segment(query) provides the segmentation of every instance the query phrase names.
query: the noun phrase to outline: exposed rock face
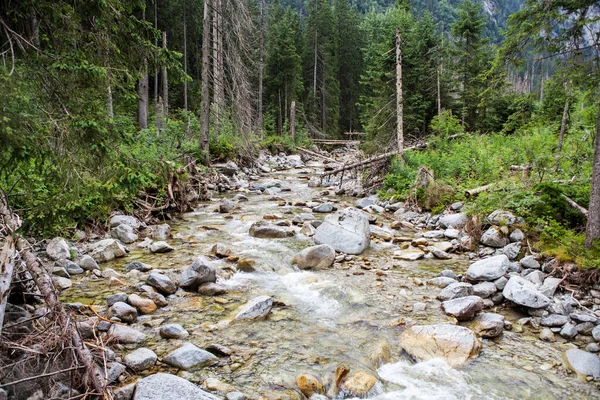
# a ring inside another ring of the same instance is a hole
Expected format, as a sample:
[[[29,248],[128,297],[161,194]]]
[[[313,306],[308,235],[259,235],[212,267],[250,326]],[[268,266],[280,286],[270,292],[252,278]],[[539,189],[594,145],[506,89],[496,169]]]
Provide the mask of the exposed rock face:
[[[472,329],[482,337],[487,338],[493,338],[498,336],[503,333],[504,326],[504,322],[505,318],[503,315],[491,313],[481,313],[474,319],[470,326]]]
[[[70,248],[64,238],[57,237],[49,241],[46,248],[46,252],[49,258],[55,261],[67,259],[70,259]]]
[[[535,285],[529,281],[517,275],[511,277],[502,292],[507,299],[517,304],[531,308],[543,308],[549,305],[551,301],[547,296],[538,291]]]
[[[369,222],[363,212],[354,208],[348,208],[326,217],[324,221],[316,230],[314,238],[316,244],[327,244],[333,247],[337,251],[349,254],[360,254],[370,245],[370,233]]]
[[[208,364],[217,359],[213,354],[197,347],[191,343],[185,343],[181,347],[165,356],[163,360],[166,363],[172,366],[182,369],[187,370],[191,368]]]
[[[508,269],[509,265],[509,261],[507,255],[500,255],[481,260],[471,264],[466,273],[467,279],[474,281],[492,281],[504,276]]]
[[[142,371],[151,367],[156,363],[157,359],[157,355],[151,350],[147,348],[140,348],[128,354],[124,358],[124,362],[126,366],[136,371]]]
[[[442,303],[442,307],[446,313],[455,317],[460,321],[464,321],[471,320],[477,312],[481,311],[484,307],[484,302],[480,297],[476,296],[466,296],[455,299],[446,301]]]
[[[316,377],[312,375],[307,373],[303,373],[297,377],[295,381],[296,385],[301,392],[308,398],[316,394],[320,395],[324,395],[325,391],[321,380]]]
[[[176,292],[177,288],[176,284],[167,276],[157,271],[152,271],[149,275],[147,279],[147,284],[155,288],[159,292],[166,295],[172,294]]]
[[[600,359],[597,355],[578,349],[568,349],[563,355],[563,359],[567,367],[578,374],[586,376],[592,376],[595,378],[600,378]]]
[[[88,248],[89,255],[93,258],[96,262],[101,263],[113,260],[113,259],[125,256],[128,250],[120,243],[114,239],[105,239],[98,242],[91,244]]]
[[[181,275],[179,281],[180,288],[181,287],[189,290],[196,291],[201,284],[208,282],[216,282],[216,271],[211,262],[204,257],[200,256],[195,259],[192,265],[184,270]]]
[[[477,357],[481,349],[481,342],[472,330],[460,326],[445,324],[435,324],[437,325],[414,326],[407,328],[402,334],[400,340],[400,345],[406,352],[419,361],[425,361],[434,358],[443,358],[453,367],[459,366],[472,358]]]
[[[253,224],[252,225],[249,232],[250,236],[258,238],[285,238],[294,236],[294,232],[286,227],[282,227],[277,225],[271,224],[265,221],[260,221]]]
[[[292,258],[291,263],[298,266],[299,269],[312,269],[319,270],[328,268],[332,266],[335,260],[335,249],[329,245],[325,244],[310,247],[303,250]]]
[[[125,224],[121,224],[111,229],[111,236],[125,244],[129,244],[134,242],[138,239],[138,235],[136,234],[131,226]]]
[[[260,296],[253,299],[246,304],[240,312],[236,315],[235,320],[261,319],[266,318],[270,311],[273,305],[273,299],[268,296]]]
[[[218,400],[218,398],[204,391],[197,386],[187,380],[174,375],[162,373],[152,375],[148,376],[138,381],[133,399],[131,400],[155,400],[159,399],[164,400]]]

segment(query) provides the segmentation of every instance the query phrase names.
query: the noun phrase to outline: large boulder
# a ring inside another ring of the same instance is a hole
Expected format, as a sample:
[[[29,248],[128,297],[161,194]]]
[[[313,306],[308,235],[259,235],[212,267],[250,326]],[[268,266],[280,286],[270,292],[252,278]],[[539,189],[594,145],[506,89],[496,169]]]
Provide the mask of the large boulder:
[[[220,213],[230,213],[235,210],[236,206],[236,204],[230,200],[226,198],[225,198],[220,201],[218,209]]]
[[[467,321],[472,319],[477,312],[481,311],[484,307],[484,302],[479,296],[466,296],[442,302],[442,308],[446,313],[455,317],[460,321]]]
[[[187,380],[174,375],[163,373],[158,373],[146,377],[138,381],[133,399],[131,400],[155,400],[159,399],[164,400],[216,400],[219,398],[206,392]]]
[[[478,356],[482,346],[480,340],[474,332],[467,328],[459,326],[446,324],[424,325],[418,325],[412,326],[406,329],[402,334],[400,340],[400,346],[410,355],[419,361],[424,361],[436,358],[443,358],[453,367],[459,366],[470,359]]]
[[[529,281],[519,276],[513,275],[509,280],[503,290],[504,297],[513,302],[520,305],[531,308],[545,308],[550,304],[551,300],[537,289],[535,285]]]
[[[169,295],[175,293],[177,289],[176,285],[168,276],[157,271],[152,271],[149,275],[147,279],[147,284],[155,288],[159,292],[165,295]]]
[[[484,338],[493,338],[498,336],[503,333],[505,317],[503,315],[492,313],[482,313],[477,315],[471,324],[470,328]]]
[[[149,246],[149,250],[153,253],[165,253],[170,252],[174,250],[174,248],[164,241],[157,241],[153,243]]]
[[[474,281],[492,281],[504,276],[508,269],[509,265],[509,260],[505,254],[500,255],[481,260],[471,264],[466,273],[467,279]]]
[[[335,262],[335,252],[334,248],[326,244],[313,246],[303,250],[292,258],[291,263],[298,266],[299,269],[313,269],[317,270],[329,268]]]
[[[509,240],[498,227],[492,226],[483,233],[481,237],[480,242],[484,245],[491,247],[497,248],[501,248],[505,246],[509,243]]]
[[[185,343],[179,348],[165,356],[163,360],[166,363],[177,368],[187,370],[196,367],[212,363],[216,358],[213,354],[205,350],[199,348],[191,343]]]
[[[323,384],[320,379],[310,374],[306,373],[302,373],[297,377],[295,381],[296,385],[301,392],[308,398],[309,398],[315,394],[324,396],[325,392]]]
[[[98,242],[89,245],[87,249],[89,254],[96,262],[101,263],[113,260],[113,259],[125,256],[128,250],[120,243],[114,239],[105,239]]]
[[[189,290],[196,291],[201,284],[208,282],[216,282],[216,271],[209,260],[201,256],[195,259],[192,265],[186,268],[182,273],[179,279],[179,286]]]
[[[83,255],[85,256],[82,256],[78,263],[80,267],[84,270],[88,270],[90,271],[95,269],[99,269],[99,267],[97,263],[92,257],[88,255]]]
[[[171,233],[171,229],[170,225],[166,224],[161,224],[154,227],[153,226],[152,238],[155,240],[165,240],[169,238]]]
[[[67,259],[71,258],[69,245],[67,243],[64,238],[56,237],[48,242],[46,248],[46,252],[49,258],[55,261]]]
[[[512,212],[505,210],[496,210],[490,214],[487,218],[489,223],[493,225],[503,226],[507,226],[509,227],[516,224],[522,223],[522,219],[516,216]]]
[[[340,386],[340,390],[343,396],[342,398],[366,398],[371,390],[377,383],[377,379],[366,371],[357,371],[355,372],[351,372],[343,381]]]
[[[235,320],[245,320],[262,319],[266,318],[270,311],[273,305],[273,301],[272,297],[266,296],[260,296],[253,299],[246,304],[240,312],[236,315]]]
[[[123,224],[129,226],[134,229],[138,229],[141,225],[140,221],[136,218],[132,216],[120,215],[115,215],[111,217],[110,222],[110,227],[113,228]]]
[[[563,355],[563,359],[568,368],[580,375],[587,376],[592,376],[595,378],[600,378],[600,358],[595,354],[578,349],[568,349]]]
[[[314,238],[316,244],[327,244],[333,247],[337,251],[349,254],[360,254],[370,245],[370,233],[369,222],[363,211],[353,208],[347,208],[326,217],[324,221],[316,230]]]
[[[272,224],[265,221],[259,221],[252,224],[249,232],[250,236],[258,238],[285,238],[294,236],[294,232],[288,228]]]
[[[123,325],[113,324],[108,332],[111,337],[118,343],[125,344],[129,344],[138,343],[143,341],[148,337],[145,334],[133,328]]]
[[[467,215],[463,213],[458,213],[454,214],[448,214],[441,217],[438,222],[439,225],[444,228],[452,228],[459,229],[464,228],[467,222]]]
[[[121,224],[111,229],[111,236],[125,244],[129,244],[134,242],[138,239],[138,235],[136,234],[131,226],[125,224]]]

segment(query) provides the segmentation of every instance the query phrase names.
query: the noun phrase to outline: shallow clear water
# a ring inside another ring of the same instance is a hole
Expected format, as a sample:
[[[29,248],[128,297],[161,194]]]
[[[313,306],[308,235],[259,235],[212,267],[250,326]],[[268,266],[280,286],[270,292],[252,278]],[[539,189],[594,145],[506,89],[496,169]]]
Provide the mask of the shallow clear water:
[[[248,195],[250,202],[241,203],[241,210],[231,215],[215,213],[216,202],[200,204],[196,212],[185,214],[171,223],[174,236],[169,242],[176,250],[171,253],[154,255],[145,250],[134,248],[129,256],[106,265],[124,274],[125,265],[136,259],[150,264],[156,269],[172,270],[175,275],[198,255],[207,255],[213,244],[219,242],[232,249],[233,254],[256,260],[259,273],[229,273],[231,265],[223,260],[214,260],[228,279],[221,281],[232,290],[216,298],[186,294],[170,300],[170,304],[134,325],[151,336],[144,346],[152,348],[161,358],[184,342],[160,339],[157,328],[161,323],[174,322],[182,324],[192,335],[187,339],[202,348],[216,342],[233,349],[233,356],[220,359],[217,365],[179,374],[199,384],[212,376],[255,398],[278,399],[302,398],[295,388],[294,377],[303,372],[312,373],[327,382],[332,380],[337,366],[344,365],[353,370],[367,370],[381,381],[372,395],[376,399],[517,399],[582,398],[599,397],[600,393],[594,384],[581,382],[551,365],[560,363],[561,352],[572,345],[561,341],[551,344],[538,340],[528,326],[523,333],[507,331],[496,340],[485,340],[480,357],[460,369],[453,369],[439,359],[415,364],[402,355],[397,342],[406,322],[413,320],[420,324],[452,322],[441,310],[435,296],[439,289],[421,284],[447,268],[463,273],[468,263],[462,256],[447,261],[431,260],[407,262],[391,259],[396,245],[374,242],[366,252],[352,261],[336,264],[332,270],[314,272],[297,272],[289,263],[294,254],[312,244],[312,239],[299,234],[289,239],[256,239],[248,235],[249,226],[266,214],[278,213],[289,220],[297,213],[310,211],[299,207],[281,207],[267,195]],[[125,276],[121,278],[128,286],[108,286],[107,280],[87,277],[75,282],[66,300],[95,304],[101,309],[107,295],[121,291],[132,292],[143,280]],[[267,320],[252,322],[232,322],[234,316],[247,301],[258,295],[273,295],[276,304]],[[280,174],[277,179],[292,191],[277,194],[291,202],[323,198],[318,194],[324,189],[308,188],[306,180],[297,172]],[[516,311],[499,309],[512,322],[524,316]],[[412,312],[412,305],[417,302],[427,303],[427,309],[420,313]],[[341,206],[353,200],[327,196]],[[160,362],[157,368],[178,373]],[[132,346],[121,347],[125,354]]]

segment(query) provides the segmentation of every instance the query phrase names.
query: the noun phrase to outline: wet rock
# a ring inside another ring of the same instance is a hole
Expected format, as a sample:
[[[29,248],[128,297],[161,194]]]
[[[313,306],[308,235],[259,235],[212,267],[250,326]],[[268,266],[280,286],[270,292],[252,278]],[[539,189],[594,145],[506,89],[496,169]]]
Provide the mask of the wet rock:
[[[370,206],[375,204],[374,200],[370,198],[360,198],[362,199],[358,199],[355,203],[355,206],[360,209]]]
[[[113,259],[125,256],[127,252],[126,248],[120,243],[114,239],[106,239],[92,244],[88,246],[88,250],[89,254],[96,262],[101,263],[113,260]]]
[[[402,334],[400,338],[400,346],[410,355],[419,361],[424,361],[436,358],[443,358],[453,367],[459,366],[468,360],[477,357],[481,349],[481,342],[473,331],[467,328],[459,326],[447,324],[437,324],[435,325],[417,325],[407,328]]]
[[[174,375],[162,373],[158,373],[146,377],[138,381],[133,399],[134,400],[217,400],[218,398],[206,392],[187,380]]]
[[[177,288],[176,284],[167,276],[157,271],[152,271],[149,275],[146,281],[147,284],[155,288],[159,292],[165,295],[175,294]]]
[[[370,233],[369,222],[362,211],[352,208],[348,208],[326,217],[324,221],[316,230],[314,238],[316,244],[327,244],[333,247],[337,251],[349,254],[360,254],[370,245]]]
[[[464,321],[471,320],[477,312],[481,311],[484,307],[483,300],[477,296],[466,296],[442,302],[442,308],[446,313],[455,317],[460,321]]]
[[[523,232],[519,229],[515,229],[510,233],[509,238],[510,242],[520,242],[524,240],[525,238],[525,236]]]
[[[188,337],[189,333],[179,324],[168,324],[161,326],[159,332],[160,336],[167,339],[182,339]]]
[[[238,271],[247,272],[253,272],[257,269],[255,268],[256,264],[256,260],[249,259],[243,258],[245,259],[240,259],[237,263],[237,269]]]
[[[592,376],[595,378],[600,378],[600,359],[597,355],[578,349],[570,349],[563,353],[563,359],[566,367],[580,375],[587,376]]]
[[[448,214],[441,217],[438,222],[439,225],[444,228],[450,228],[461,229],[465,226],[467,222],[467,218],[466,214],[462,213],[457,213],[455,214]]]
[[[596,341],[600,342],[600,325],[597,325],[592,331],[592,336]]]
[[[141,225],[140,221],[136,218],[132,216],[120,215],[115,215],[111,217],[110,222],[110,227],[112,228],[116,227],[120,225],[127,225],[134,229],[138,229]]]
[[[46,252],[49,258],[55,261],[67,259],[71,259],[70,248],[65,239],[57,237],[48,242],[46,248]]]
[[[483,233],[479,242],[487,246],[497,248],[501,248],[507,245],[509,240],[504,235],[498,227],[492,226]]]
[[[125,224],[121,224],[111,229],[111,236],[125,244],[129,244],[134,242],[138,239],[138,235],[136,234],[131,226]]]
[[[83,268],[82,268],[78,265],[72,262],[68,262],[66,268],[67,273],[71,275],[79,275],[84,273],[85,272]]]
[[[550,303],[550,299],[538,291],[535,285],[529,281],[519,276],[514,275],[510,278],[503,291],[504,297],[513,302],[520,305],[531,308],[546,308]]]
[[[186,268],[182,273],[179,279],[179,286],[188,290],[197,291],[199,286],[204,283],[211,282],[216,282],[216,271],[211,262],[204,257],[200,256],[195,259],[192,265]]]
[[[439,239],[444,238],[444,231],[428,231],[422,234],[424,238],[433,239]]]
[[[236,208],[236,204],[230,200],[225,198],[220,201],[218,209],[219,213],[230,213]]]
[[[288,228],[275,225],[269,223],[265,221],[259,221],[252,224],[249,232],[250,236],[258,238],[285,238],[294,236],[294,232]]]
[[[554,333],[548,328],[543,328],[540,333],[539,336],[539,337],[542,341],[551,342],[555,342],[556,340]]]
[[[164,241],[157,241],[152,243],[149,247],[150,252],[155,253],[165,253],[170,252],[174,250],[174,248]]]
[[[457,282],[455,279],[443,276],[439,277],[438,277],[428,280],[427,283],[438,287],[443,288],[447,287],[449,285]]]
[[[150,299],[142,297],[136,294],[131,294],[128,298],[128,303],[136,308],[140,313],[145,314],[151,314],[155,312],[158,308],[156,304]]]
[[[115,293],[117,294],[110,295],[106,298],[107,304],[109,307],[113,305],[118,302],[121,302],[126,303],[129,296],[125,293]]]
[[[52,270],[52,275],[59,277],[68,278],[70,278],[70,274],[67,272],[66,268],[62,267],[54,267]]]
[[[520,219],[511,212],[506,210],[496,210],[490,214],[487,218],[489,223],[493,225],[503,226],[507,226],[509,227],[518,223],[521,223]]]
[[[538,261],[536,260],[534,256],[529,255],[524,257],[520,260],[521,265],[525,268],[534,269],[540,269],[540,265]]]
[[[268,296],[260,296],[255,298],[248,302],[236,316],[234,320],[245,320],[262,319],[266,318],[270,311],[273,305],[273,301],[272,297]]]
[[[301,213],[303,214],[298,214],[293,217],[292,222],[294,224],[299,225],[305,223],[303,222],[307,222],[315,220],[315,218],[313,214],[307,213]]]
[[[147,348],[140,348],[128,354],[124,358],[124,362],[126,366],[137,372],[145,370],[154,366],[158,358],[156,354],[151,350]]]
[[[340,391],[343,395],[343,398],[365,398],[377,382],[376,378],[367,372],[363,371],[350,372],[340,386]]]
[[[499,255],[478,261],[470,265],[466,273],[467,279],[474,281],[492,281],[504,276],[508,269],[509,261],[506,255]]]
[[[595,316],[580,312],[574,312],[569,315],[572,320],[579,322],[587,322],[596,323],[599,321],[598,320]]]
[[[215,296],[225,294],[229,289],[224,285],[212,282],[207,282],[202,284],[198,287],[197,292],[198,294],[206,296]]]
[[[209,364],[216,360],[216,357],[212,354],[195,346],[193,343],[186,343],[163,358],[164,362],[174,367],[186,370],[204,365]]]
[[[113,389],[113,400],[131,400],[133,396],[137,382],[136,382],[126,385],[116,388]]]
[[[233,201],[240,202],[245,202],[249,201],[248,197],[244,196],[246,195],[238,194],[237,194],[233,197]]]
[[[473,285],[473,295],[478,296],[485,299],[490,297],[494,294],[496,293],[497,289],[496,285],[492,282],[482,282],[475,285]]]
[[[407,250],[398,250],[394,252],[394,258],[397,259],[408,261],[415,261],[420,259],[424,257],[426,253],[418,249],[409,249]]]
[[[333,265],[335,258],[335,252],[334,248],[326,244],[306,248],[296,255],[295,255],[291,261],[292,265],[297,265],[299,269],[312,269],[319,270],[328,268]]]
[[[310,222],[305,222],[302,227],[300,231],[301,234],[311,237],[315,235],[316,229]]]
[[[170,236],[171,231],[171,227],[167,224],[160,224],[162,225],[155,226],[153,231],[152,234],[152,238],[155,240],[165,240],[169,238]]]
[[[126,266],[126,271],[128,272],[133,270],[137,270],[143,272],[147,272],[151,270],[152,270],[152,266],[148,265],[139,261],[133,261]]]
[[[218,344],[214,343],[209,345],[206,349],[208,351],[218,356],[229,356],[234,353],[231,349],[225,346]]]
[[[92,257],[88,255],[83,255],[79,261],[79,266],[83,269],[89,271],[96,269],[100,269],[97,263]]]
[[[514,242],[516,243],[511,243],[505,246],[502,250],[503,254],[507,256],[509,260],[515,260],[521,250],[522,246],[521,242]]]
[[[123,302],[116,302],[109,308],[108,313],[109,318],[112,318],[116,317],[120,320],[125,322],[132,323],[136,321],[138,315],[136,309],[128,304]]]
[[[498,336],[503,333],[504,328],[505,318],[503,315],[491,313],[482,313],[477,315],[469,327],[483,338],[493,338]]]
[[[447,286],[437,295],[437,299],[444,301],[450,300],[462,297],[469,296],[473,294],[473,287],[471,284],[463,282],[457,282],[451,284]]]
[[[575,337],[577,334],[577,329],[575,325],[570,322],[567,322],[562,328],[560,332],[561,336],[567,339],[571,339]]]
[[[569,322],[569,318],[567,316],[555,314],[551,314],[547,316],[541,318],[540,324],[543,326],[552,327],[560,327],[564,325],[568,322]]]
[[[55,288],[60,291],[66,290],[72,287],[72,282],[70,279],[63,277],[56,276],[52,276],[52,281]]]
[[[312,211],[318,213],[329,213],[334,211],[334,207],[333,204],[328,202],[329,203],[323,203],[318,206],[313,208]]]
[[[590,336],[595,326],[593,323],[589,322],[584,322],[576,325],[576,329],[579,335]]]
[[[301,392],[308,398],[316,394],[322,395],[326,394],[321,380],[313,375],[306,373],[301,373],[295,380],[296,385]]]
[[[232,253],[231,249],[227,248],[226,246],[221,243],[218,243],[214,244],[210,251],[210,255],[217,257],[224,258],[229,257]]]

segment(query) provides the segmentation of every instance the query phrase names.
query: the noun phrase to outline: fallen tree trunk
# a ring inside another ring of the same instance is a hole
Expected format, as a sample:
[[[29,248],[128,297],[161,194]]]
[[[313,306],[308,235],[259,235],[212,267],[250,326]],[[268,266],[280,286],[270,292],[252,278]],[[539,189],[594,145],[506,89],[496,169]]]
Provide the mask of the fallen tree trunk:
[[[589,214],[588,210],[578,204],[573,200],[567,196],[563,194],[560,195],[567,201],[567,202],[572,208],[584,215],[586,219],[588,218],[588,214]]]
[[[302,147],[298,147],[298,150],[304,153],[312,156],[315,157],[330,161],[331,162],[338,163],[340,162],[334,159],[320,154],[307,149]]]
[[[7,300],[10,292],[14,267],[14,250],[15,252],[14,242],[11,236],[7,236],[4,241],[4,244],[0,251],[0,336],[2,332],[3,324]]]
[[[360,140],[344,140],[324,139],[312,139],[313,143],[332,145],[356,145],[360,144]]]
[[[20,226],[20,219],[9,208],[5,197],[0,194],[0,231],[3,235],[6,243],[14,241],[15,247],[44,299],[47,307],[52,311],[52,315],[63,331],[70,332],[71,345],[77,354],[77,358],[82,364],[86,371],[87,384],[95,390],[96,394],[104,398],[112,398],[107,388],[107,382],[100,369],[94,360],[93,356],[83,341],[71,318],[69,318],[54,288],[51,277],[35,254],[29,242],[25,239],[14,233]]]
[[[468,190],[465,191],[465,197],[471,197],[483,192],[488,191],[492,186],[493,188],[493,184],[490,184],[482,186],[472,189]]]

